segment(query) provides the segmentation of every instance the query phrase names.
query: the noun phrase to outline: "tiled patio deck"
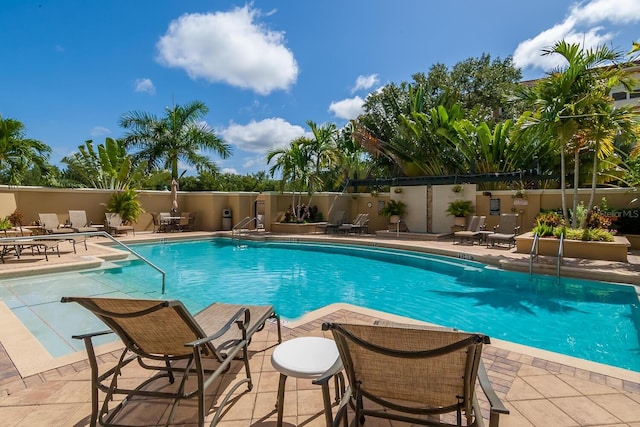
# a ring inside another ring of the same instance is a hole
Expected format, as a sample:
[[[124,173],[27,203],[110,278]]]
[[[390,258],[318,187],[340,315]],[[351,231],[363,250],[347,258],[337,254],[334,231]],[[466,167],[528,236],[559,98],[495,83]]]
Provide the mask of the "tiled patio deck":
[[[640,426],[640,373],[616,369],[502,342],[495,342],[485,348],[483,358],[494,387],[512,413],[501,419],[501,426]],[[19,374],[14,362],[0,342],[0,426],[81,426],[88,425],[90,394],[89,368],[86,359],[24,377]],[[250,347],[254,387],[251,392],[240,393],[222,417],[221,426],[275,426],[275,404],[278,376],[270,362],[270,356],[277,341],[274,324],[268,324],[265,330],[255,335]],[[310,380],[289,379],[285,396],[285,426],[324,426],[320,388],[311,384]],[[386,315],[350,306],[337,305],[325,308],[283,328],[283,340],[299,336],[323,335],[320,325],[324,321],[348,321],[371,322]],[[145,401],[134,411],[129,412],[120,420],[123,424],[140,425],[157,425],[167,418],[167,404]],[[427,246],[434,251],[464,251],[476,257],[498,257],[506,259],[519,259],[518,255],[506,250],[488,250],[482,247],[455,247],[449,242],[404,242],[408,245]],[[90,251],[79,250],[78,254],[66,253],[59,259],[54,256],[47,267],[57,264],[61,266],[73,261],[87,262],[86,256],[102,256],[102,248],[90,246]],[[197,410],[194,401],[180,406],[172,425],[194,425]],[[215,410],[220,387],[215,384],[210,388],[212,395],[206,402]],[[366,425],[373,426],[401,425],[370,419]],[[620,273],[633,276],[637,272],[633,262]],[[28,268],[45,263],[25,256]],[[601,271],[612,267],[593,264],[583,267]],[[115,353],[107,353],[100,358],[105,363],[112,361]],[[10,260],[5,267],[0,266],[0,274],[12,268]]]

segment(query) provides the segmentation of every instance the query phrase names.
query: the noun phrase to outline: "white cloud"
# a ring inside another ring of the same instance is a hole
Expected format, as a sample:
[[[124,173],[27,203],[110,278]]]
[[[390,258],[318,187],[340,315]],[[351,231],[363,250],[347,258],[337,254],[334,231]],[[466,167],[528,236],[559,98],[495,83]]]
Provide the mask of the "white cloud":
[[[329,107],[329,111],[333,113],[336,117],[347,120],[355,119],[358,116],[364,112],[363,109],[364,100],[358,96],[353,97],[355,98],[350,98],[339,101],[332,102]]]
[[[297,81],[298,66],[292,52],[284,45],[284,33],[270,30],[255,20],[261,15],[260,11],[246,6],[226,12],[220,12],[201,14],[186,14],[171,22],[165,35],[161,37],[157,44],[159,62],[170,67],[183,68],[192,79],[202,78],[210,82],[223,82],[237,87],[250,89],[265,96],[275,90],[286,90]]]
[[[94,126],[90,131],[90,135],[93,137],[105,136],[111,133],[110,129],[100,126]]]
[[[135,84],[135,92],[140,92],[147,93],[151,95],[153,95],[156,93],[156,89],[151,79],[145,78],[139,78],[141,79],[136,79]]]
[[[280,118],[272,118],[259,121],[260,122],[252,121],[245,125],[232,124],[219,132],[227,143],[237,146],[241,150],[265,154],[271,148],[286,146],[294,139],[299,137],[305,135],[305,131],[302,127],[291,124]]]
[[[229,174],[240,175],[238,171],[234,168],[222,168],[220,172],[224,174]]]
[[[378,74],[372,74],[367,76],[361,75],[357,77],[355,86],[353,87],[351,92],[354,93],[359,90],[367,90],[379,83]]]
[[[587,48],[592,48],[606,43],[614,39],[616,25],[624,25],[640,21],[640,0],[593,0],[588,2],[583,2],[572,5],[567,16],[564,21],[519,44],[513,55],[515,65],[522,68],[538,68],[547,71],[556,67],[565,65],[562,58],[558,55],[552,55],[542,56],[542,50],[551,47],[557,42],[563,39],[570,43],[578,43]],[[607,30],[606,24],[611,25],[611,30]]]

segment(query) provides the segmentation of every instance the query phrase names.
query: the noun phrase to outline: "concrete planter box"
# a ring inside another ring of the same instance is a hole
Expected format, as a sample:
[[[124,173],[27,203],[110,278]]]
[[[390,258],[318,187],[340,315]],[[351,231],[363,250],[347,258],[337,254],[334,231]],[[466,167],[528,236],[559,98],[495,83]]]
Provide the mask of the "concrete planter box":
[[[622,236],[627,238],[630,243],[630,248],[633,249],[640,249],[640,235],[627,235],[629,234]]]
[[[275,233],[290,234],[308,234],[317,232],[318,230],[317,226],[325,224],[326,226],[326,222],[320,222],[316,223],[271,223],[271,232]]]
[[[583,241],[573,240],[564,240],[564,257],[573,258],[627,262],[627,253],[630,246],[629,240],[624,236],[614,236],[614,242]],[[552,237],[539,238],[539,255],[556,257],[558,252],[559,239]],[[530,232],[516,237],[516,252],[521,253],[530,253],[533,242],[533,233]]]

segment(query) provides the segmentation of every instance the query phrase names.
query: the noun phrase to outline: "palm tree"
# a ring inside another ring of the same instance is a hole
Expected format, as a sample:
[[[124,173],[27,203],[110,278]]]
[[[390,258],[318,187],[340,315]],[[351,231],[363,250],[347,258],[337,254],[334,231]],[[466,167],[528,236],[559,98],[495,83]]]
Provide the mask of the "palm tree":
[[[283,191],[287,183],[290,183],[292,191],[292,201],[291,208],[297,220],[301,219],[302,212],[295,208],[296,205],[295,198],[298,193],[298,201],[297,205],[301,206],[301,198],[302,192],[305,187],[310,191],[317,182],[318,176],[310,172],[312,161],[309,151],[307,147],[313,143],[312,139],[305,137],[300,137],[293,140],[287,148],[278,148],[270,150],[267,154],[267,163],[269,164],[275,158],[275,163],[269,170],[273,177],[279,170],[281,173],[281,188]]]
[[[120,119],[120,126],[129,130],[125,136],[125,147],[133,146],[141,149],[134,156],[134,161],[147,160],[149,169],[170,169],[172,179],[179,179],[178,160],[196,168],[200,171],[204,170],[217,173],[217,166],[206,156],[200,153],[201,150],[212,150],[223,158],[227,158],[230,154],[230,147],[222,140],[214,132],[203,120],[208,111],[206,105],[199,101],[194,101],[184,106],[176,105],[170,108],[166,107],[166,117],[160,118],[148,113],[136,111],[128,113]]]
[[[13,185],[20,185],[26,173],[30,167],[35,166],[42,171],[47,171],[49,167],[48,160],[51,148],[42,142],[34,139],[25,138],[25,129],[24,124],[19,121],[10,118],[4,119],[0,115],[0,173],[8,175],[7,183]]]
[[[514,99],[531,103],[535,113],[523,124],[540,139],[552,138],[558,143],[561,160],[561,183],[563,216],[567,219],[566,188],[566,165],[565,154],[571,143],[574,154],[575,168],[579,170],[579,158],[582,146],[580,132],[589,129],[595,106],[602,104],[605,93],[600,89],[604,86],[609,86],[608,82],[617,82],[626,83],[610,73],[612,68],[601,67],[605,63],[619,61],[623,55],[605,46],[600,46],[595,49],[584,50],[579,44],[571,44],[561,40],[551,48],[543,50],[543,55],[557,54],[562,56],[568,64],[564,69],[555,70],[533,87],[522,86],[516,91]],[[574,191],[573,210],[576,210],[579,179],[577,172],[574,177]],[[572,227],[577,227],[575,214],[572,219]]]

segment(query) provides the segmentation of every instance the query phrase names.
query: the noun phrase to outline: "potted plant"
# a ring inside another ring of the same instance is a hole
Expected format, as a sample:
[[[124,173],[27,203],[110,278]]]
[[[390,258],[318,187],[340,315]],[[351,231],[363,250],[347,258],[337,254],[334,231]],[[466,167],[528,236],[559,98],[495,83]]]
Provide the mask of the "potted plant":
[[[387,202],[384,207],[380,210],[380,214],[389,217],[390,223],[395,224],[400,221],[400,217],[406,214],[407,206],[405,203],[399,200],[394,200],[392,199]]]
[[[466,217],[474,212],[474,208],[472,202],[469,200],[457,200],[450,202],[448,207],[446,211],[448,215],[455,217],[454,224],[460,226],[464,226]]]
[[[132,189],[128,189],[116,192],[112,194],[107,206],[107,212],[119,213],[124,223],[130,224],[137,221],[139,215],[145,212],[138,198],[138,193]]]
[[[13,226],[8,216],[3,218],[0,218],[0,231],[5,231],[11,229]]]

